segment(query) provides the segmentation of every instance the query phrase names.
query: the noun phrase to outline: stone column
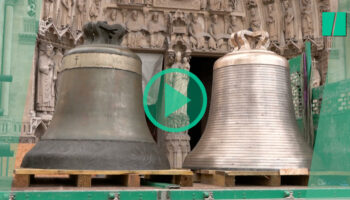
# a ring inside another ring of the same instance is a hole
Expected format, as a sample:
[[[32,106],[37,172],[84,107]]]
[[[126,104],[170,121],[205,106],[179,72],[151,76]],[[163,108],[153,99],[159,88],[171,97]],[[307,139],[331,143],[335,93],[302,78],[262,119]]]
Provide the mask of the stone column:
[[[10,2],[4,6],[6,6],[5,17],[5,22],[4,20],[5,25],[3,47],[3,51],[2,53],[3,57],[2,66],[2,75],[10,75],[11,71],[12,48],[13,26],[13,17],[14,13],[13,2],[9,1]],[[1,99],[2,108],[4,109],[4,115],[8,115],[9,97],[10,83],[6,82],[2,82]]]

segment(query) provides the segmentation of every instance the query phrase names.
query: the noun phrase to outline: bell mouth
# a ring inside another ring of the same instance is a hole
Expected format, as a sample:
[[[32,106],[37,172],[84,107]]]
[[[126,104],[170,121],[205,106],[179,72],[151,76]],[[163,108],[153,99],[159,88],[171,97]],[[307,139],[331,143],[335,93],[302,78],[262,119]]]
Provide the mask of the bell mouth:
[[[22,162],[21,167],[24,168],[52,169],[68,169],[91,170],[153,170],[168,169],[170,168],[168,160],[165,155],[159,153],[159,148],[155,143],[131,141],[117,141],[67,140],[40,140],[32,150],[27,153]]]

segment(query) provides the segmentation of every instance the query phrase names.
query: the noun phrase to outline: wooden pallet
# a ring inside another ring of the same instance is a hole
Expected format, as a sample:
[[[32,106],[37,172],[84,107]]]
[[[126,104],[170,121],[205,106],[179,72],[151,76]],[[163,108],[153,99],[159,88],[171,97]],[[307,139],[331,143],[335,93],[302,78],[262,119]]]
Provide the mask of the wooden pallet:
[[[199,170],[195,171],[195,179],[201,183],[214,185],[231,187],[239,184],[260,185],[269,186],[292,185],[307,185],[308,181],[309,173],[308,169],[285,169],[274,171],[234,171],[212,170]]]
[[[150,180],[162,181],[169,182],[183,186],[192,186],[193,182],[193,172],[189,170],[178,169],[162,170],[68,170],[46,169],[28,169],[21,168],[14,170],[14,187],[30,187],[31,182],[35,181],[36,178],[45,176],[47,178],[54,178],[58,176],[65,176],[70,180],[74,180],[77,187],[91,187],[92,182],[92,178],[98,175],[103,175],[114,183],[119,184],[130,187],[139,187],[141,177]]]

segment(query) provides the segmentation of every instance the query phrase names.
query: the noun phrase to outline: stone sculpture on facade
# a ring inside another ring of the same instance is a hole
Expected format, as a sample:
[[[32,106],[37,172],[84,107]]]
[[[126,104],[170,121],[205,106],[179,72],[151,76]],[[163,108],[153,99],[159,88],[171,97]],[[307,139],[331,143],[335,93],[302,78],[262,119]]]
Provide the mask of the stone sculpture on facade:
[[[294,27],[294,23],[295,17],[294,19],[293,9],[290,5],[289,1],[287,0],[283,0],[284,11],[284,15],[285,31],[285,37],[286,41],[294,41],[296,36]]]
[[[43,20],[51,21],[53,18],[54,4],[54,0],[44,0],[44,5]]]
[[[192,17],[192,21],[189,27],[190,41],[192,45],[192,48],[200,49],[204,49],[206,44],[206,37],[207,39],[209,35],[205,32],[204,25],[199,20],[198,14],[193,14]]]
[[[252,3],[251,1],[248,5],[250,17],[250,21],[249,25],[252,31],[256,31],[261,30],[261,20],[257,9],[257,5],[254,0]]]
[[[190,151],[190,138],[186,130],[185,132],[182,132],[174,134],[171,133],[166,135],[166,143],[168,158],[170,162],[170,166],[173,168],[181,168],[184,160],[187,155]],[[177,91],[186,96],[187,96],[188,85],[189,81],[189,76],[181,73],[172,73],[166,77],[168,86],[169,85]],[[169,116],[166,120],[167,126],[172,127],[181,127],[185,126],[189,124],[189,117],[187,113],[187,105],[184,105]],[[189,62],[187,57],[182,58],[182,54],[180,51],[176,51],[175,56],[175,60],[171,67],[171,68],[175,68],[182,69],[189,71],[190,67]]]
[[[57,19],[58,27],[66,27],[70,24],[70,20],[72,15],[71,14],[71,9],[73,5],[73,1],[71,0],[60,0],[60,5],[61,5],[58,10],[59,11],[58,16],[58,21]]]
[[[90,21],[94,21],[93,22],[97,21],[100,13],[99,10],[100,12],[100,0],[93,0],[93,2],[92,3],[89,11]]]
[[[223,24],[219,23],[218,18],[218,17],[216,14],[212,16],[212,21],[209,27],[209,31],[208,31],[211,37],[209,39],[209,50],[221,49],[224,47],[225,41],[229,40],[229,36],[225,34],[224,33],[224,29]]]
[[[129,19],[126,23],[126,26],[128,33],[126,36],[128,46],[132,48],[144,47],[146,46],[145,42],[146,43],[144,36],[144,32],[146,29],[143,24],[138,21],[138,17],[139,17],[138,11],[134,10],[133,10]]]
[[[304,36],[304,39],[307,39],[312,37],[313,33],[313,25],[312,18],[311,13],[312,15],[311,1],[309,0],[302,0],[302,6],[303,4],[302,13],[302,28]]]
[[[151,48],[162,48],[164,44],[165,38],[164,34],[166,31],[166,27],[159,19],[159,13],[153,13],[150,21],[148,24],[148,30],[150,34],[150,44]]]
[[[270,3],[267,5],[268,11],[268,17],[266,21],[267,23],[268,30],[270,37],[271,42],[278,42],[278,35],[277,31],[278,31],[277,23],[275,17],[276,17],[275,12],[276,14],[274,3]]]
[[[39,47],[40,48],[38,64],[38,80],[37,78],[38,83],[36,110],[41,111],[48,112],[52,112],[54,111],[55,99],[55,72],[54,51],[53,46],[48,44],[42,43],[41,43]]]
[[[77,30],[80,31],[82,30],[83,24],[85,20],[85,13],[86,11],[85,4],[84,0],[76,0],[76,12],[74,18],[75,23],[76,27]]]

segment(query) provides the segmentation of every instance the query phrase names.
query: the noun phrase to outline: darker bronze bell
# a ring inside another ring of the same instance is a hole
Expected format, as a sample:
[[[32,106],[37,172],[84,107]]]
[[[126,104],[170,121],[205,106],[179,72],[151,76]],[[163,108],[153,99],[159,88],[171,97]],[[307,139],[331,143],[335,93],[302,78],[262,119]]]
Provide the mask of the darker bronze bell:
[[[114,44],[119,44],[125,32],[124,28],[118,24],[110,26],[103,22],[86,24],[84,28],[85,44],[69,51],[63,58],[63,64],[58,79],[58,99],[53,119],[47,131],[42,138],[24,158],[21,167],[26,168],[61,169],[125,170],[145,170],[168,169],[169,165],[168,160],[164,154],[160,152],[149,131],[146,122],[142,104],[141,60],[138,56],[127,49]]]

